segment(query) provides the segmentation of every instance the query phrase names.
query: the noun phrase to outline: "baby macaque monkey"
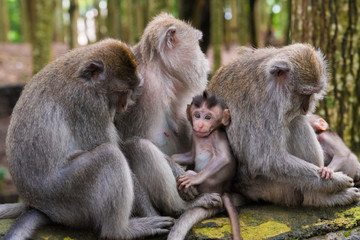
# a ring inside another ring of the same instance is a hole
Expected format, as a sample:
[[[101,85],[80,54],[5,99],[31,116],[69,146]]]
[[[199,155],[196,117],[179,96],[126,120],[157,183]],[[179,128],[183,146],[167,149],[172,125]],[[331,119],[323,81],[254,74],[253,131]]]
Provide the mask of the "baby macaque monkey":
[[[360,186],[360,165],[356,156],[346,145],[340,137],[330,129],[328,123],[324,119],[317,115],[312,114],[308,114],[307,116],[311,125],[315,132],[318,140],[324,152],[324,161],[325,167],[320,168],[319,172],[322,178],[327,179],[332,179],[333,175],[333,172],[338,172],[340,171],[346,174],[353,179],[356,186]]]
[[[187,106],[187,117],[191,124],[193,129],[193,144],[191,152],[183,154],[176,154],[172,155],[172,160],[182,165],[194,166],[194,171],[188,170],[185,175],[178,177],[177,181],[179,190],[185,188],[185,192],[190,186],[197,185],[199,193],[217,193],[221,194],[223,203],[229,215],[232,227],[233,235],[233,239],[237,240],[242,239],[240,232],[239,220],[237,212],[231,201],[229,196],[230,186],[236,171],[236,162],[232,154],[224,127],[229,125],[230,121],[230,115],[229,110],[223,101],[205,90],[202,95],[195,96],[191,104]],[[168,239],[182,239],[190,229],[192,225],[185,231],[183,224],[193,221],[193,224],[199,221],[212,216],[223,210],[221,209],[199,209],[194,208],[189,210],[188,219],[186,219],[187,212],[183,214],[174,226],[169,235]],[[175,232],[185,232],[183,236],[179,237]],[[182,227],[182,230],[177,229]]]

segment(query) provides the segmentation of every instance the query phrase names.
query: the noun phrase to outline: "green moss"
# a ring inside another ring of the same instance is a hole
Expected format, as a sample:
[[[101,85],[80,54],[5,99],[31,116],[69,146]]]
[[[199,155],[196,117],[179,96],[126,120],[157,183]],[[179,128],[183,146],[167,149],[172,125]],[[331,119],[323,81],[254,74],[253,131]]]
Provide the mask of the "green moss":
[[[283,233],[290,231],[291,229],[285,224],[274,221],[269,221],[256,226],[246,226],[246,227],[241,233],[244,239],[250,239],[254,240],[270,238],[280,234]]]
[[[306,225],[301,228],[305,229],[314,226],[321,226],[325,225],[336,226],[337,228],[346,229],[354,228],[354,227],[358,226],[358,221],[360,221],[360,207],[356,207],[337,213],[335,213],[336,217],[335,219],[329,220],[320,220],[316,223],[314,223],[310,225]]]
[[[287,232],[291,230],[286,224],[273,221],[269,221],[255,225],[253,224],[254,222],[251,216],[246,216],[242,215],[240,219],[240,224],[241,234],[244,239],[253,239],[253,240],[270,238],[279,234]],[[230,222],[229,218],[215,218],[203,221],[199,224],[198,224],[193,228],[193,232],[198,236],[210,239],[223,239],[227,238],[231,239],[232,234]]]
[[[351,231],[346,231],[344,233],[343,231],[343,235],[346,237],[349,237],[351,235]]]
[[[202,223],[195,225],[197,226],[193,228],[193,231],[196,235],[205,236],[209,238],[218,239],[223,239],[227,237],[232,235],[231,226],[229,218],[214,218],[212,219],[207,220],[200,222]]]

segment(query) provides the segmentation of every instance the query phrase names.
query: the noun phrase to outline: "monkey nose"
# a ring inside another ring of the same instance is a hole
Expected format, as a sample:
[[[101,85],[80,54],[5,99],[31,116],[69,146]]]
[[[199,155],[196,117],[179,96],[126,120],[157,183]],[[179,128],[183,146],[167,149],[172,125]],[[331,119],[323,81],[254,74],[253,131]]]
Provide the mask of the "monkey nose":
[[[127,102],[128,104],[127,100],[128,96],[127,94],[123,94],[120,98],[119,100],[118,107],[118,112],[123,112],[127,110],[128,105]]]
[[[129,105],[126,104],[122,104],[122,111],[126,111],[127,110],[127,106]]]

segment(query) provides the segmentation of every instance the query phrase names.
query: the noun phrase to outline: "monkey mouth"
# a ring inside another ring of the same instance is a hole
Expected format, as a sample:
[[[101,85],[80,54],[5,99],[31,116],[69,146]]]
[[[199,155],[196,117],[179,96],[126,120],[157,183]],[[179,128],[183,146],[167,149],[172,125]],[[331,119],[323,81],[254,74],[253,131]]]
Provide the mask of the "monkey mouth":
[[[204,137],[208,137],[209,136],[211,132],[207,131],[208,132],[202,132],[194,130],[193,130],[195,135],[198,137],[203,138]]]

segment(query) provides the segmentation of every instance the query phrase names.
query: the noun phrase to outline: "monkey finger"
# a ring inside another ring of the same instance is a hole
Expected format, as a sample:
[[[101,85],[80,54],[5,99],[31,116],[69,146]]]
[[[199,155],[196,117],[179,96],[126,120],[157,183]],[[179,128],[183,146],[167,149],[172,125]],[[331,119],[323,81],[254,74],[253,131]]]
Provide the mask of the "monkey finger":
[[[330,172],[326,172],[326,178],[324,179],[329,180],[330,179],[330,175],[331,173]]]
[[[324,179],[326,176],[327,171],[326,170],[325,168],[322,168],[321,177],[322,178]]]
[[[186,189],[187,181],[184,181],[180,183],[179,191],[180,190],[181,190],[185,187]]]

